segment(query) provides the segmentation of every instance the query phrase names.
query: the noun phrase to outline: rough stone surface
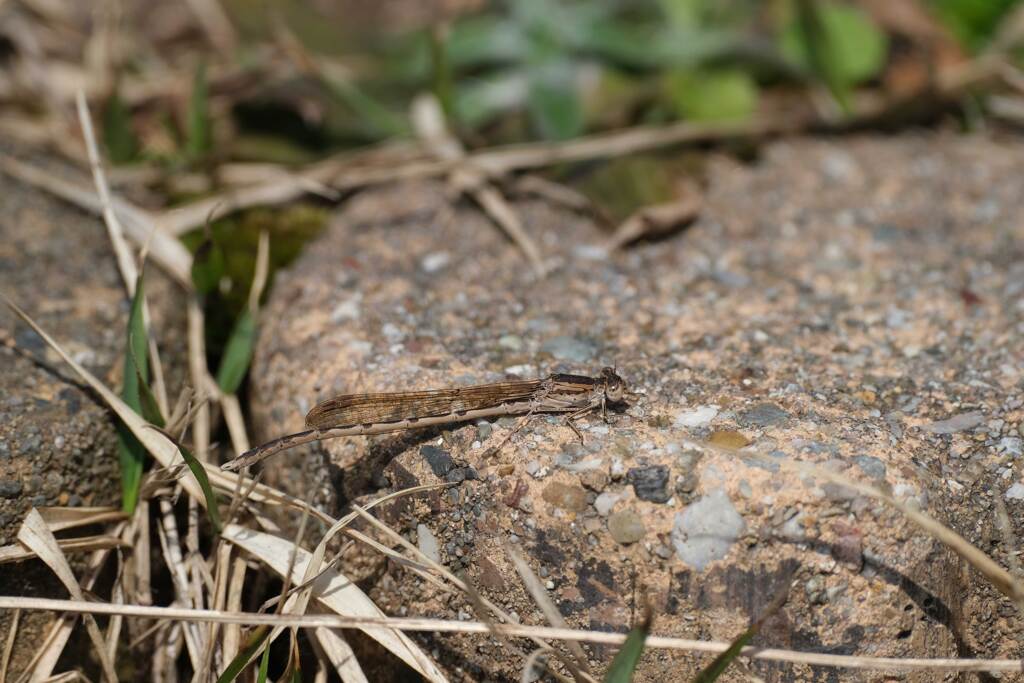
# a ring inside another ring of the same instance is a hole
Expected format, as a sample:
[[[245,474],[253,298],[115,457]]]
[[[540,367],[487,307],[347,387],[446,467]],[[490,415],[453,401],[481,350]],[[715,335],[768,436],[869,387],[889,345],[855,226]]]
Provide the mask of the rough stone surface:
[[[534,199],[515,206],[556,269],[545,282],[532,282],[516,249],[474,207],[449,204],[441,184],[412,184],[366,192],[352,200],[320,241],[277,283],[256,353],[253,392],[256,430],[266,438],[299,428],[311,404],[335,393],[430,388],[566,371],[592,374],[613,364],[636,392],[625,409],[580,418],[583,445],[558,417],[535,418],[495,453],[517,420],[499,419],[483,440],[473,425],[396,437],[340,440],[289,454],[268,463],[267,479],[306,499],[317,481],[316,499],[332,510],[388,481],[394,489],[439,481],[417,449],[429,440],[477,470],[480,480],[392,504],[390,518],[410,531],[428,518],[447,564],[479,585],[501,585],[491,596],[528,623],[545,623],[504,552],[512,543],[553,586],[552,597],[571,625],[623,630],[636,610],[633,587],[643,583],[656,608],[659,634],[730,640],[772,598],[780,581],[796,568],[796,586],[776,625],[754,641],[761,646],[879,656],[1019,656],[1023,625],[1004,597],[890,508],[842,489],[700,445],[703,440],[832,467],[932,512],[1007,565],[991,503],[1023,475],[1003,439],[1021,437],[1024,268],[1024,175],[1018,173],[1024,147],[1018,140],[907,135],[903,137],[784,141],[769,146],[753,166],[721,158],[710,165],[704,212],[685,233],[601,260],[598,251],[575,248],[602,239],[586,218]],[[746,530],[699,572],[669,548],[677,515],[688,509],[697,521],[709,496],[724,496]],[[444,638],[444,647],[469,679],[516,679],[525,653],[467,638]],[[450,617],[467,608],[406,573],[373,592],[384,609]],[[751,663],[752,674],[764,680],[876,680],[851,671]],[[663,652],[643,660],[638,680],[689,680],[698,664],[690,655]],[[631,468],[668,467],[672,503],[639,500],[625,475]],[[623,546],[591,519],[625,509],[635,510],[647,530],[643,541]],[[598,459],[609,480],[599,495],[564,465]],[[579,491],[585,509],[552,504],[548,491]],[[424,268],[425,258],[443,249],[448,259],[438,270]],[[1022,501],[1006,499],[1019,539]],[[609,661],[609,651],[592,649],[595,663]],[[942,422],[973,412],[970,422]],[[330,315],[343,302],[345,316]]]
[[[109,412],[73,378],[71,372],[40,338],[0,305],[0,333],[16,342],[16,348],[0,347],[0,545],[14,543],[23,518],[31,507],[119,505],[120,483],[114,426]],[[88,369],[111,386],[120,387],[128,304],[103,222],[0,173],[0,287]],[[183,360],[177,340],[183,340],[181,306],[174,305],[168,280],[151,267],[147,272],[147,291],[156,330],[176,329],[162,338],[163,359],[169,382],[180,376],[173,359]],[[59,580],[39,562],[0,565],[0,590],[4,594],[53,598],[68,595]],[[52,616],[46,612],[23,612],[8,674],[20,672],[37,649]],[[87,652],[91,648],[83,631],[76,629],[70,653]],[[6,636],[12,612],[0,609],[0,632]],[[71,555],[73,568],[81,579],[86,555]]]

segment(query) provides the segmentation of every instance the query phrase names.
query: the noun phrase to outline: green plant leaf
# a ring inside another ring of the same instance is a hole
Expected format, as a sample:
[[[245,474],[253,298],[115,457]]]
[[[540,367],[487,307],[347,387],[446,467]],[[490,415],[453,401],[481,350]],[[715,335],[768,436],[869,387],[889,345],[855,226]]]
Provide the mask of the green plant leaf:
[[[244,646],[228,665],[223,672],[217,679],[218,683],[231,683],[240,675],[249,661],[271,633],[270,627],[266,625],[261,625],[249,636]],[[262,680],[266,680],[265,672]]]
[[[133,351],[132,354],[133,367],[136,374],[139,390],[141,414],[147,421],[159,427],[163,427],[165,422],[160,410],[159,405],[148,383],[143,378],[141,365]],[[129,348],[131,351],[131,344]]]
[[[136,291],[132,301],[126,333],[126,347],[123,365],[123,376],[122,399],[137,413],[142,415],[141,387],[148,384],[147,336],[143,318],[144,284],[141,272],[136,283]],[[119,443],[118,448],[122,485],[122,508],[127,515],[133,514],[138,501],[139,490],[146,457],[146,450],[126,426],[118,422]]]
[[[780,35],[780,49],[785,56],[814,74],[828,86],[838,101],[847,108],[848,92],[852,86],[877,76],[884,66],[888,51],[887,37],[862,11],[852,5],[816,0],[795,0],[795,12],[792,21],[787,24]]]
[[[186,151],[189,158],[193,160],[202,158],[212,149],[211,121],[210,117],[208,87],[205,62],[201,61],[198,66],[194,75],[192,91],[189,106],[186,145]]]
[[[929,8],[949,27],[963,45],[975,50],[984,46],[992,37],[998,33],[1004,17],[1010,10],[1018,5],[1018,0],[931,0],[928,4]]]
[[[625,642],[614,658],[604,678],[605,683],[629,683],[632,679],[636,668],[643,651],[646,638],[649,634],[652,622],[651,613],[648,611],[642,621],[631,629]]]
[[[130,112],[115,89],[105,106],[103,117],[103,140],[108,157],[113,164],[124,164],[135,160],[138,156],[140,147],[137,137],[133,131]]]
[[[176,441],[176,445],[203,492],[208,516],[215,531],[219,534],[223,526],[220,518],[218,506],[218,499],[210,483],[204,467],[188,448]],[[164,434],[174,441],[173,436]]]
[[[334,98],[356,117],[360,127],[366,135],[374,139],[380,139],[408,134],[409,128],[404,117],[392,111],[354,81],[325,75],[324,80]]]
[[[244,378],[250,364],[256,330],[255,319],[250,309],[245,309],[237,319],[225,349],[217,375],[217,382],[222,391],[229,394],[236,392]]]
[[[452,28],[447,44],[447,48],[452,65],[457,68],[478,68],[484,66],[518,63],[525,59],[528,53],[528,39],[519,24],[506,18],[490,14],[480,14],[457,22]]]
[[[688,120],[707,121],[742,120],[750,117],[756,109],[758,98],[758,89],[752,77],[744,71],[737,69],[719,69],[715,70],[681,70],[668,73],[664,81],[665,95],[677,115]]]
[[[583,107],[574,82],[574,71],[570,63],[560,60],[556,60],[536,65],[529,71],[527,104],[531,120],[542,137],[553,140],[568,139],[579,135],[584,129]]]
[[[524,106],[528,96],[528,83],[526,75],[520,70],[509,70],[501,72],[495,72],[485,79],[464,79],[458,84],[455,97],[455,114],[460,123],[469,128],[480,126],[499,114],[519,109]]]
[[[263,651],[257,675],[257,683],[265,683],[268,679],[269,657],[270,649],[269,644]]]
[[[433,77],[433,88],[434,94],[441,106],[446,118],[450,121],[455,113],[454,94],[454,77],[448,50],[448,41],[445,30],[435,29],[430,31],[431,58]]]
[[[196,290],[201,294],[208,294],[216,288],[225,273],[225,260],[223,251],[217,242],[212,237],[212,233],[209,231],[195,252],[191,269],[191,277]]]

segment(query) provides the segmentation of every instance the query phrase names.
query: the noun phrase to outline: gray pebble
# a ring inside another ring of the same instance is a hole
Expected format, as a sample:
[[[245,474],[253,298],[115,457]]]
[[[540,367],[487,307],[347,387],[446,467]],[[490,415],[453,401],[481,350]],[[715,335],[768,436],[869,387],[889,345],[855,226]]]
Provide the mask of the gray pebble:
[[[765,402],[766,403],[760,403],[740,414],[737,419],[740,424],[745,427],[759,427],[780,426],[786,423],[790,419],[791,415],[774,404]]]
[[[420,448],[420,455],[425,458],[435,476],[443,478],[455,467],[455,463],[449,452],[432,445],[425,445]]]
[[[997,451],[1015,457],[1020,457],[1024,451],[1022,439],[1018,437],[1003,437],[999,442],[997,446]]]
[[[954,433],[971,429],[983,423],[985,417],[979,412],[975,411],[960,414],[949,418],[945,420],[936,421],[922,427],[925,431],[941,435]]]
[[[20,496],[23,490],[23,486],[22,482],[17,480],[4,479],[0,481],[0,497],[5,498],[14,498]]]
[[[591,340],[567,336],[559,336],[547,340],[541,347],[541,351],[546,352],[558,360],[569,361],[581,363],[591,360],[596,354],[598,350],[597,345]]]
[[[671,535],[673,545],[679,558],[685,563],[700,571],[713,561],[723,558],[745,529],[745,522],[733,505],[725,491],[720,488],[712,491],[676,515]]]
[[[417,524],[417,536],[418,540],[417,544],[420,551],[429,558],[438,563],[441,561],[439,544],[436,538],[429,528],[423,524]]]
[[[614,506],[620,499],[623,495],[606,491],[599,494],[595,499],[593,505],[599,514],[603,516],[608,516]]]
[[[886,475],[886,467],[884,463],[876,457],[870,456],[857,456],[854,460],[863,472],[870,477],[877,480],[884,480]]]
[[[632,468],[627,472],[627,480],[633,485],[634,493],[639,499],[657,503],[666,503],[671,496],[667,490],[667,485],[669,478],[669,467],[662,465]]]
[[[1008,488],[1005,494],[1005,497],[1010,500],[1024,500],[1024,483],[1018,482]]]

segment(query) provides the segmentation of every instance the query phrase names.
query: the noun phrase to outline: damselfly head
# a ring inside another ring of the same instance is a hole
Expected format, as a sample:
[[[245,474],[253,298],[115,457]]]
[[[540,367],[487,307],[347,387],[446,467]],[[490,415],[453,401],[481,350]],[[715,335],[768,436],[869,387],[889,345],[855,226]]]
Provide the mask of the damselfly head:
[[[622,401],[626,391],[626,385],[623,379],[616,373],[614,368],[606,367],[602,371],[602,379],[604,382],[604,387],[605,395],[608,401],[615,403]]]

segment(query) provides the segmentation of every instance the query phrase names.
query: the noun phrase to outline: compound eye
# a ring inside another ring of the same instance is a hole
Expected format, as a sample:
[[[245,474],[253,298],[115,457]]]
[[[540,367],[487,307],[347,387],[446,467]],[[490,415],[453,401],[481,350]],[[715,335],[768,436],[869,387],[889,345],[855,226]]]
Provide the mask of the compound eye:
[[[622,400],[623,396],[623,386],[620,384],[614,384],[606,388],[606,395],[607,399],[613,402],[618,402]]]

